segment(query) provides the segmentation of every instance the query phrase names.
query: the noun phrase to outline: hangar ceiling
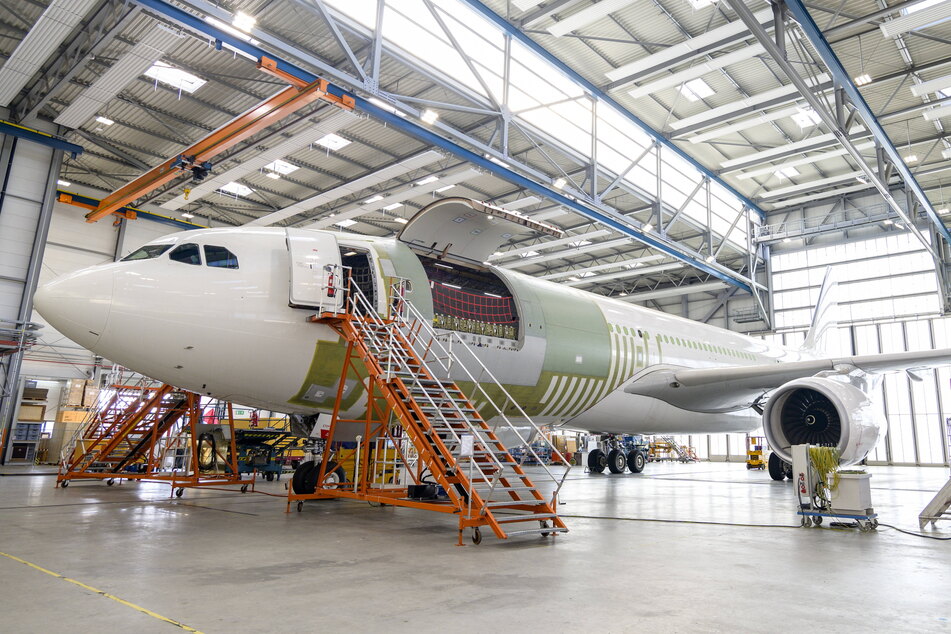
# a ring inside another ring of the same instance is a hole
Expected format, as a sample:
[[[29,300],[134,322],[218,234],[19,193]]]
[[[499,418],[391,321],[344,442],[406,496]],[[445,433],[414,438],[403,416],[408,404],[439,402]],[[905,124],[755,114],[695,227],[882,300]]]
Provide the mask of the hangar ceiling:
[[[505,246],[492,263],[593,291],[648,302],[692,291],[722,297],[757,286],[768,229],[807,203],[871,191],[874,184],[805,98],[727,1],[683,0],[548,0],[417,0],[394,2],[323,0],[182,1],[14,0],[0,6],[0,83],[21,87],[8,98],[14,120],[38,117],[60,123],[67,138],[87,148],[83,156],[65,161],[63,179],[109,193],[278,91],[286,84],[256,69],[249,45],[327,78],[397,116],[393,121],[313,104],[219,156],[207,182],[192,186],[183,178],[136,202],[170,215],[223,222],[325,227],[377,236],[393,235],[414,212],[438,195],[464,195],[501,204],[566,229],[567,237],[557,241],[542,237]],[[911,207],[925,239],[933,240],[947,222],[944,186],[951,149],[943,128],[951,86],[951,1],[911,0],[887,9],[876,1],[810,2],[807,7],[902,158],[930,201]],[[787,16],[784,43],[803,80],[834,108],[832,73],[805,34]],[[855,116],[847,121],[859,155],[876,168],[876,140]],[[853,221],[878,231],[896,230],[881,219],[842,205]],[[774,27],[769,4],[751,2],[749,10],[767,34]],[[899,169],[882,165],[881,181],[902,192],[907,180]],[[453,147],[422,141],[415,128],[431,130]],[[198,26],[183,24],[167,7],[198,15]],[[478,154],[482,164],[465,161],[453,146]]]

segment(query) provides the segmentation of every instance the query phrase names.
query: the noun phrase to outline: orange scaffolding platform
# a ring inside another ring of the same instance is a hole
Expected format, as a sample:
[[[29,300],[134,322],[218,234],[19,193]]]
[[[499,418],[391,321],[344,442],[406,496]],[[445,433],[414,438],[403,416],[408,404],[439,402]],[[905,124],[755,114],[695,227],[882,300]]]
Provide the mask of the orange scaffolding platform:
[[[67,487],[73,480],[104,480],[110,485],[122,480],[164,482],[171,485],[171,494],[181,497],[186,488],[239,485],[244,493],[254,480],[242,480],[238,470],[232,407],[227,405],[227,420],[221,424],[203,424],[199,396],[167,385],[153,386],[145,380],[135,385],[112,384],[99,407],[93,410],[66,446],[61,457],[56,486]]]
[[[527,532],[547,536],[568,531],[557,511],[557,495],[561,483],[556,480],[552,495],[535,485],[458,384],[444,377],[433,361],[433,346],[440,346],[425,319],[402,317],[398,308],[392,318],[382,318],[355,284],[346,293],[349,305],[346,313],[319,313],[310,320],[333,327],[348,344],[322,460],[300,467],[288,492],[288,512],[295,501],[300,512],[306,499],[346,498],[452,514],[458,518],[458,542],[461,546],[465,529],[472,529],[472,542],[481,543],[481,527],[488,527],[499,540]],[[356,380],[362,386],[367,402],[361,418],[347,418],[342,411],[345,388]],[[341,468],[340,439],[356,439],[356,454],[352,473]],[[567,467],[567,460],[553,447],[552,458]],[[524,529],[525,523],[537,523],[538,528]],[[470,391],[483,390],[477,381]],[[401,299],[401,289],[391,294]],[[484,390],[479,393],[480,400],[488,395]],[[500,384],[491,387],[505,391]]]

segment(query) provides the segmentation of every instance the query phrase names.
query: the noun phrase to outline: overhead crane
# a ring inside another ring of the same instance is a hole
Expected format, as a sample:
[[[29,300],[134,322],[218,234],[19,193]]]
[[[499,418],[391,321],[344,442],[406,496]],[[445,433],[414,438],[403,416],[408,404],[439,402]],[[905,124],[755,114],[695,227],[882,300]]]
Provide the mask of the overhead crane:
[[[111,214],[129,217],[124,208],[136,200],[187,172],[191,172],[193,180],[202,180],[212,169],[211,159],[244,140],[315,101],[324,101],[346,110],[354,110],[355,100],[347,95],[338,96],[330,94],[328,80],[319,78],[308,84],[289,74],[277,69],[277,63],[267,58],[262,58],[258,64],[259,69],[287,81],[291,84],[273,96],[255,106],[176,155],[145,173],[100,201],[99,205],[85,216],[87,222],[95,222]]]

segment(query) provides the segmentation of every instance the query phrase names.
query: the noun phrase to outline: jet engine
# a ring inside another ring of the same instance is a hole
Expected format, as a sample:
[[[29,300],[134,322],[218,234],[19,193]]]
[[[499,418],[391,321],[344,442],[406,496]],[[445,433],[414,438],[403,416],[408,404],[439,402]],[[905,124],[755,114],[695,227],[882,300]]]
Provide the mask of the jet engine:
[[[872,399],[863,390],[848,382],[822,377],[809,377],[788,382],[777,389],[767,402],[763,415],[763,425],[766,437],[772,450],[788,463],[792,462],[791,445],[805,444],[837,447],[843,467],[859,462],[873,449],[888,427],[881,402]]]

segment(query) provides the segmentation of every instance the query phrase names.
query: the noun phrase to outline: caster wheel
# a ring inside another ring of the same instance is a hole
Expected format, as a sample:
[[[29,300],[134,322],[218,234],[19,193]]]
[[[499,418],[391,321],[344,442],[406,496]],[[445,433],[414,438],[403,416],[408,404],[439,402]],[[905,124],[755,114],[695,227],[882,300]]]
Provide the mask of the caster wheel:
[[[247,493],[248,489],[248,485],[246,484],[241,486],[240,491],[243,493]]]
[[[550,528],[550,527],[547,521],[543,520],[539,520],[540,528],[545,529]],[[553,533],[546,531],[544,531],[540,533],[542,537],[547,537]]]
[[[871,522],[871,528],[876,530],[879,525],[879,523],[877,519],[873,519]],[[934,525],[934,523],[931,524]]]
[[[107,486],[113,486],[115,483],[114,479],[110,479],[106,481]]]
[[[297,504],[297,512],[302,512],[303,506],[303,501],[299,501]]]
[[[816,516],[812,518],[813,525],[818,526],[822,525],[823,518],[820,516]]]
[[[802,516],[801,521],[801,526],[803,527],[807,527],[811,525],[811,519],[807,516]]]
[[[65,480],[60,483],[60,487],[64,488],[68,487],[69,483],[69,481],[67,480]]]
[[[180,498],[183,496],[184,492],[184,488],[178,488],[175,492],[175,496]]]
[[[480,528],[477,527],[473,529],[472,540],[473,544],[477,545],[481,543],[482,537]]]

